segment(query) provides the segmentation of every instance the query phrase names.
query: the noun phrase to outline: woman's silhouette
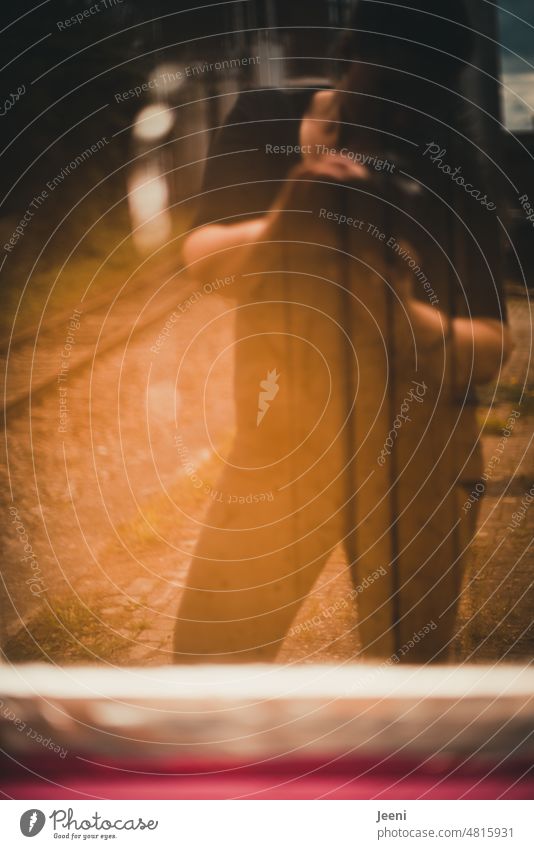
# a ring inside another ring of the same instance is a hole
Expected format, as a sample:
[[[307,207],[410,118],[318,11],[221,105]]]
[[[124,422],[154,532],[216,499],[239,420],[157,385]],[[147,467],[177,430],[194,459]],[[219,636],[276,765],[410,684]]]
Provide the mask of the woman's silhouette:
[[[272,660],[288,628],[334,547],[342,541],[356,583],[381,566],[385,575],[358,598],[358,619],[363,656],[419,660],[444,660],[452,636],[465,552],[474,531],[475,513],[463,515],[458,506],[481,475],[472,387],[495,376],[509,348],[499,279],[495,213],[467,126],[459,84],[474,41],[462,2],[438,3],[428,12],[422,0],[410,2],[411,9],[386,2],[359,2],[338,59],[344,71],[335,89],[315,93],[299,126],[303,163],[276,184],[279,192],[269,213],[209,225],[209,214],[186,244],[186,258],[197,275],[236,273],[235,385],[238,433],[218,489],[232,497],[210,507],[181,602],[174,638],[177,662]],[[254,182],[246,186],[245,212],[251,213]],[[402,648],[422,629],[426,635],[406,654]],[[224,180],[218,180],[215,205],[224,206]],[[254,493],[273,492],[272,501],[255,501]],[[228,196],[235,206],[235,185]]]

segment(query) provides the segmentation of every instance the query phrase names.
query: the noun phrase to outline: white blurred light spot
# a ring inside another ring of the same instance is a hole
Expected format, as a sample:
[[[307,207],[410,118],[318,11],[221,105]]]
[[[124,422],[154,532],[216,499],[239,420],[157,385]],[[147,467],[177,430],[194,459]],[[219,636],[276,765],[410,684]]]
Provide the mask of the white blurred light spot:
[[[153,104],[142,109],[137,115],[133,131],[134,138],[139,141],[148,142],[155,141],[167,135],[170,131],[174,122],[174,116],[172,111],[167,107],[157,104]]]
[[[170,237],[172,229],[171,217],[168,209],[169,197],[167,182],[154,166],[152,169],[142,168],[133,171],[128,181],[128,199],[133,228],[133,238],[137,248],[142,251],[151,250],[162,244]]]
[[[503,78],[504,84],[501,88],[504,104],[505,126],[512,131],[531,131],[534,126],[534,72],[522,72],[520,73],[504,73]]]
[[[89,705],[93,721],[108,727],[134,727],[142,725],[146,720],[146,713],[141,706],[130,705],[126,705],[110,702],[98,701]]]
[[[184,79],[184,75],[176,64],[166,63],[156,67],[151,77],[151,81],[155,84],[150,90],[152,91],[161,89],[166,93],[174,93],[183,85]]]

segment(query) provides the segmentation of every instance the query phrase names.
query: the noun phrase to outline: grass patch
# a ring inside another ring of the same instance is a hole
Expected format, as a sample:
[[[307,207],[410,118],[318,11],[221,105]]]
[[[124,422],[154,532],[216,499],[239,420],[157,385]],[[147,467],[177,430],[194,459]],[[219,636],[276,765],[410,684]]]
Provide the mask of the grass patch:
[[[481,410],[478,414],[479,427],[481,428],[484,435],[493,436],[502,436],[503,431],[506,427],[507,419],[495,414],[489,413],[488,415],[487,411]]]
[[[84,602],[77,598],[59,598],[51,604],[47,602],[36,614],[7,641],[2,648],[7,660],[14,663],[39,661],[57,664],[123,662],[132,646],[128,639],[136,638],[147,625],[146,621],[135,617],[140,605],[129,603],[112,615],[101,613],[106,604],[101,599]]]
[[[45,321],[52,319],[58,314],[79,306],[81,297],[89,286],[88,301],[109,297],[109,304],[133,273],[133,279],[125,285],[131,289],[137,282],[135,273],[147,258],[136,250],[129,232],[130,223],[123,209],[87,231],[73,254],[63,267],[67,254],[67,248],[76,244],[74,233],[71,240],[64,232],[61,242],[62,249],[51,250],[42,256],[33,268],[34,254],[40,244],[46,242],[47,226],[39,236],[38,232],[25,236],[25,249],[12,252],[3,272],[7,282],[4,288],[4,308],[0,316],[0,329],[4,336],[11,330],[14,314],[18,310],[15,333],[33,327],[41,320],[46,304]],[[154,278],[166,259],[172,258],[179,265],[181,238],[157,254],[151,263],[143,265],[142,274],[149,275],[152,267]],[[187,218],[177,216],[175,221],[176,233],[183,233],[188,227]],[[22,289],[31,271],[31,280],[22,297]]]
[[[512,381],[508,383],[499,383],[497,387],[492,385],[478,389],[478,395],[480,402],[486,406],[504,404],[511,404],[514,409],[520,410],[523,415],[528,415],[534,413],[534,389],[530,386],[516,381]]]

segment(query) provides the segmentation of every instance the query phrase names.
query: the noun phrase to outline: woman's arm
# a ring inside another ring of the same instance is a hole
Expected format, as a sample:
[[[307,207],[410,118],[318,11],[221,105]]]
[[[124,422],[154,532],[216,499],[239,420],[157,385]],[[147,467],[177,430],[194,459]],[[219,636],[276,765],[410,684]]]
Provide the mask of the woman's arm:
[[[498,320],[481,317],[471,319],[461,317],[453,319],[450,324],[442,312],[409,296],[405,301],[405,305],[417,343],[424,355],[424,350],[440,344],[440,341],[448,338],[453,347],[458,388],[464,388],[470,383],[480,384],[492,381],[508,358],[513,348],[507,326]]]
[[[186,241],[184,248],[185,259],[194,277],[205,279],[215,276],[228,276],[237,272],[245,264],[255,244],[269,238],[280,221],[283,209],[291,205],[290,198],[298,182],[312,180],[342,183],[365,181],[368,175],[365,169],[339,156],[328,156],[302,165],[293,170],[268,215],[229,225],[207,225],[193,232]],[[460,389],[471,383],[486,383],[494,378],[511,353],[512,346],[508,327],[498,320],[489,318],[455,318],[450,323],[445,315],[431,306],[421,302],[411,296],[411,282],[402,274],[398,282],[400,296],[410,320],[416,343],[421,350],[439,345],[441,340],[450,336],[454,349],[456,377]]]
[[[242,222],[229,225],[207,225],[196,230],[186,239],[184,246],[184,257],[186,265],[195,279],[206,280],[216,276],[228,276],[236,272],[236,268],[243,260],[243,251],[262,239],[268,223],[267,215]]]
[[[484,384],[494,379],[512,352],[513,346],[507,325],[498,319],[482,316],[449,318],[446,314],[427,303],[424,303],[413,297],[413,280],[405,268],[400,270],[395,286],[399,298],[407,315],[416,344],[423,356],[425,351],[447,343],[452,346],[451,352],[454,357],[455,378],[458,390],[463,391],[470,384]],[[414,247],[406,244],[407,250],[411,256],[418,257]]]
[[[315,162],[311,169],[302,164],[296,166],[288,176],[287,181],[280,191],[272,206],[271,211],[264,215],[231,224],[207,224],[196,229],[185,240],[183,252],[185,263],[194,278],[204,280],[217,276],[228,276],[237,272],[242,267],[248,256],[251,246],[262,241],[278,222],[281,211],[287,206],[295,185],[295,179],[329,179],[333,181],[341,181],[362,173],[361,167],[337,156],[329,156]]]
[[[205,280],[217,276],[228,276],[235,273],[244,265],[252,247],[268,237],[278,225],[286,209],[292,206],[291,200],[298,182],[309,180],[323,180],[329,182],[343,183],[366,178],[366,170],[361,166],[349,161],[345,157],[331,155],[309,163],[299,165],[289,174],[286,182],[275,200],[271,209],[267,214],[236,223],[223,225],[217,224],[203,226],[194,231],[186,240],[184,246],[184,260],[193,278]]]

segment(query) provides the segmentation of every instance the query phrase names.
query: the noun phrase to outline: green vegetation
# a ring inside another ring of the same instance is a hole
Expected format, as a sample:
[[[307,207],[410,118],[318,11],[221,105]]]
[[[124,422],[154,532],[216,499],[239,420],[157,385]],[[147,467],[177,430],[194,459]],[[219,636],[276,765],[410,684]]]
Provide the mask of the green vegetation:
[[[478,390],[478,396],[481,404],[488,406],[496,406],[502,404],[510,404],[516,409],[520,410],[523,415],[528,415],[534,413],[534,389],[531,385],[513,380],[507,383],[501,382],[496,388],[493,384],[488,387],[484,387]]]
[[[131,639],[136,639],[147,626],[147,622],[139,617],[140,604],[128,603],[116,609],[112,614],[102,612],[106,603],[102,599],[85,601],[77,597],[56,599],[51,603],[47,601],[39,611],[7,641],[3,648],[6,659],[13,663],[43,661],[58,664],[93,663],[123,663],[132,647]]]
[[[484,435],[493,436],[502,436],[503,431],[507,425],[507,418],[487,411],[486,409],[483,409],[478,412],[479,427],[480,426]]]

